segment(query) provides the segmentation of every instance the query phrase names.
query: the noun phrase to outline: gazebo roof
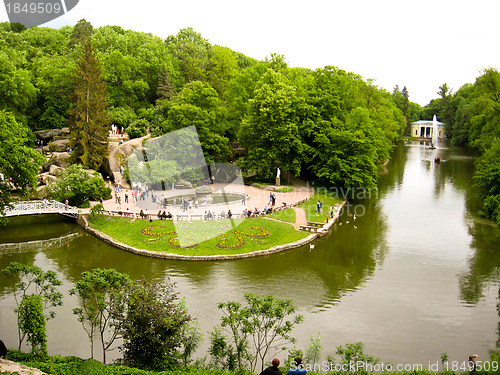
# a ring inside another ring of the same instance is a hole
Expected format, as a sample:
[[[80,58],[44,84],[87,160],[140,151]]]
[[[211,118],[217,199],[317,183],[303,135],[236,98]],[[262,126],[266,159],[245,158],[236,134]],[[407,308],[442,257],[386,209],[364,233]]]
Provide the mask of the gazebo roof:
[[[420,121],[412,122],[411,125],[432,125],[433,123],[433,121],[431,120],[418,120]],[[445,125],[444,123],[437,121],[437,124],[440,125]]]

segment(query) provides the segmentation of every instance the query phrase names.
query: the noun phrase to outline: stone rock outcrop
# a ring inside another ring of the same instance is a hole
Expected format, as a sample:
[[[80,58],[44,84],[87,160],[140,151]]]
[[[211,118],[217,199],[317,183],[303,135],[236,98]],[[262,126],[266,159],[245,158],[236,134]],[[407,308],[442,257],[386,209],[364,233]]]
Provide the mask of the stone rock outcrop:
[[[51,165],[55,165],[62,168],[66,168],[70,165],[70,161],[71,157],[69,153],[65,152],[54,152],[51,157],[49,161],[44,165],[44,171],[48,171]]]
[[[48,145],[48,148],[49,152],[65,152],[70,143],[70,140],[68,139],[59,139],[61,140],[56,140],[52,142]]]
[[[62,171],[62,168],[54,164],[53,164],[49,166],[49,173],[51,176],[55,176]]]
[[[110,141],[109,155],[105,164],[104,168],[107,174],[112,177],[115,182],[120,182],[123,188],[130,188],[127,182],[123,177],[120,172],[120,167],[122,164],[126,165],[126,162],[129,156],[132,155],[136,148],[142,148],[142,141],[147,138],[149,138],[149,134],[147,136],[130,140],[120,145],[113,145]]]
[[[0,372],[3,373],[8,371],[9,373],[13,373],[21,375],[47,375],[47,374],[38,369],[25,366],[18,363],[3,359],[0,359]]]
[[[63,130],[61,129],[51,129],[47,130],[43,130],[35,132],[35,137],[36,135],[37,139],[45,141],[44,142],[44,143],[48,140],[52,139],[57,136],[61,136],[63,134]]]

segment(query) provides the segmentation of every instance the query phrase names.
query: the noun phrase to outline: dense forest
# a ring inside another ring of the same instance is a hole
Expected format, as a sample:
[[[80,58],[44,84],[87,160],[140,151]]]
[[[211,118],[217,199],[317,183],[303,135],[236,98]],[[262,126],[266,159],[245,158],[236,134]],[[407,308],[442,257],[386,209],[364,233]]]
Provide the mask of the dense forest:
[[[195,125],[207,162],[236,162],[245,173],[261,180],[272,179],[278,167],[295,175],[313,179],[322,184],[344,187],[370,187],[376,184],[381,164],[387,160],[396,142],[400,140],[412,121],[431,118],[434,113],[447,125],[447,135],[453,142],[478,148],[484,155],[478,163],[477,181],[482,190],[485,203],[484,214],[500,222],[499,159],[498,123],[500,107],[499,74],[490,68],[473,84],[465,85],[453,95],[445,84],[439,88],[440,98],[433,100],[424,108],[410,101],[408,89],[395,87],[392,94],[355,74],[330,65],[316,70],[289,67],[283,55],[272,54],[262,62],[223,46],[213,45],[191,28],[182,29],[177,34],[163,39],[147,33],[125,30],[118,26],[94,27],[82,19],[74,27],[66,26],[58,30],[40,27],[25,29],[16,24],[2,23],[0,29],[0,130],[9,123],[10,137],[20,134],[15,154],[35,139],[25,131],[71,127],[75,161],[96,169],[102,164],[105,151],[105,133],[111,124],[121,126],[132,137],[144,136],[148,128],[153,136]],[[26,185],[29,177],[13,182],[19,187]],[[2,165],[2,173],[9,177],[15,173]],[[0,192],[5,197],[5,185]]]

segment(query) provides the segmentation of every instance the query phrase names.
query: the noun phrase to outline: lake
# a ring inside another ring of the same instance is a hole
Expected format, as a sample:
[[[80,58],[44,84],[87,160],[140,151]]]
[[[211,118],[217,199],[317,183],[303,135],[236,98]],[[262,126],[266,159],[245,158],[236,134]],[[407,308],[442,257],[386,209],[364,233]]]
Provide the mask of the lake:
[[[113,248],[88,234],[70,220],[55,215],[35,216],[11,219],[7,227],[0,229],[0,243],[39,241],[16,247],[0,246],[0,267],[6,267],[12,260],[56,271],[63,281],[64,306],[56,309],[57,317],[48,323],[48,348],[50,354],[89,356],[89,345],[85,332],[72,313],[79,301],[66,293],[84,270],[110,267],[129,274],[133,279],[143,276],[175,281],[180,297],[185,299],[191,315],[197,319],[206,339],[198,354],[203,356],[208,346],[209,332],[219,322],[218,301],[241,300],[246,292],[293,299],[305,320],[294,332],[298,348],[305,348],[311,335],[321,334],[324,357],[335,354],[337,346],[360,341],[365,342],[366,352],[393,364],[421,364],[436,363],[445,351],[451,361],[465,361],[469,354],[479,354],[484,361],[497,346],[500,317],[498,310],[500,255],[500,229],[489,221],[477,216],[478,204],[473,187],[474,152],[442,143],[433,151],[421,142],[412,141],[397,148],[379,181],[378,191],[369,190],[371,197],[351,201],[328,235],[314,241],[314,250],[308,246],[264,257],[231,261],[191,262],[146,258]],[[6,279],[0,276],[0,336],[9,347],[17,347],[17,331],[12,299]],[[435,164],[433,160],[438,154],[441,164]],[[116,350],[109,357],[120,356]],[[62,237],[60,242],[47,240]]]

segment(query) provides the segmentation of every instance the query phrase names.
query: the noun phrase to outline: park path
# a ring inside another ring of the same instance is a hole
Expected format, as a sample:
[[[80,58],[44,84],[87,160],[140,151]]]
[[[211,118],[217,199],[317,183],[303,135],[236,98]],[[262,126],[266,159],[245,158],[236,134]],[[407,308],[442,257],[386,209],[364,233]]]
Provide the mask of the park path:
[[[305,210],[302,208],[296,207],[291,208],[295,211],[296,215],[296,221],[297,222],[293,223],[286,221],[278,220],[278,219],[266,216],[263,216],[263,218],[270,220],[287,223],[292,225],[296,230],[300,230],[300,226],[305,225],[307,225],[307,221],[305,213]]]
[[[294,207],[294,210],[296,214],[296,223],[294,223],[294,228],[297,230],[299,230],[301,225],[307,225],[307,223],[306,214],[304,209],[299,207]]]

